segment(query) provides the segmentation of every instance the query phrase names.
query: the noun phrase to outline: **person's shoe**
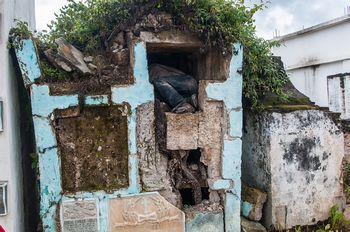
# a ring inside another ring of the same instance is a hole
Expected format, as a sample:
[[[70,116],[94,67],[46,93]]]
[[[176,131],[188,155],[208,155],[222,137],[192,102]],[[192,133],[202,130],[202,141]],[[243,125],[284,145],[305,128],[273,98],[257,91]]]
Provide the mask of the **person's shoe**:
[[[173,113],[180,114],[187,113],[191,113],[195,112],[195,108],[190,104],[186,102],[182,102],[184,103],[181,103],[175,107],[172,111]]]
[[[198,108],[198,98],[196,94],[191,95],[188,99],[189,102],[187,103],[190,103],[194,108]]]

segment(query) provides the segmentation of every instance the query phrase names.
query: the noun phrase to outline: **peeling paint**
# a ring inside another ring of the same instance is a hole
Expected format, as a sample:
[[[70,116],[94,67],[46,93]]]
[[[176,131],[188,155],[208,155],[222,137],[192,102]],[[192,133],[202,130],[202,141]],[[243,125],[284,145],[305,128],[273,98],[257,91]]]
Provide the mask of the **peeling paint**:
[[[46,85],[39,85],[33,84],[31,87],[31,94],[32,110],[32,114],[38,116],[45,117],[49,117],[50,114],[53,113],[54,109],[65,109],[73,106],[77,106],[79,104],[78,95],[60,96],[50,96],[49,89],[50,88]]]
[[[21,45],[20,48],[15,49],[16,54],[19,65],[24,81],[25,85],[28,86],[34,83],[34,81],[40,77],[41,77],[41,72],[40,70],[38,58],[36,53],[36,49],[34,43],[31,39],[20,40]]]
[[[222,159],[222,175],[224,179],[232,179],[234,182],[234,186],[230,191],[232,193],[226,193],[225,210],[225,232],[235,232],[240,231],[240,214],[241,182],[241,166],[242,144],[240,137],[242,136],[242,127],[243,123],[242,114],[242,91],[243,81],[241,73],[243,61],[243,49],[241,44],[234,44],[233,49],[235,53],[231,60],[229,77],[225,82],[219,83],[212,83],[207,86],[206,93],[209,99],[220,100],[224,102],[226,110],[229,116],[229,129],[224,140],[224,147]]]
[[[229,179],[223,180],[225,179],[221,179],[217,180],[213,180],[215,181],[208,180],[208,183],[210,187],[210,189],[215,190],[232,189],[234,185],[233,181]]]
[[[50,120],[46,118],[35,116],[33,116],[33,120],[35,127],[35,136],[37,147],[38,152],[39,152],[43,153],[45,149],[52,148],[57,146],[55,135],[50,124]]]

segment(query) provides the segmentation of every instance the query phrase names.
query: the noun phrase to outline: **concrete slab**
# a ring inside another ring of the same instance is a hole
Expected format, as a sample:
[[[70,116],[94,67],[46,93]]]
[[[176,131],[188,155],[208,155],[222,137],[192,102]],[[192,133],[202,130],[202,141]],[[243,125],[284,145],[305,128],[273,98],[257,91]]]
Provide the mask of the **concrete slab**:
[[[112,232],[122,231],[127,232],[160,232],[164,231],[171,232],[185,232],[185,214],[180,210],[168,202],[158,193],[149,193],[147,194],[143,194],[128,196],[112,199],[109,202],[109,231]]]

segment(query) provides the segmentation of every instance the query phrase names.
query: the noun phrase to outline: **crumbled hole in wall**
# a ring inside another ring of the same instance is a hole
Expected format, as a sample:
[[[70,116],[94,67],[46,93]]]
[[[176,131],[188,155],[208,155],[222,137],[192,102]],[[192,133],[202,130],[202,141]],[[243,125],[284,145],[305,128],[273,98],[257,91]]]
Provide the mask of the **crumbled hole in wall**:
[[[192,206],[196,205],[193,193],[193,189],[191,188],[184,188],[179,190],[182,198],[182,203],[184,207],[191,206]],[[201,187],[202,198],[202,202],[204,200],[209,200],[209,188],[207,187]]]
[[[209,187],[203,187],[201,188],[202,194],[202,199],[205,200],[209,200],[209,194],[210,196]]]
[[[181,165],[184,180],[180,181],[182,182],[177,184],[182,198],[183,205],[195,205],[199,204],[204,200],[209,200],[209,189],[207,183],[207,167],[200,161],[201,157],[201,152],[200,148],[195,150],[185,151],[181,151],[180,155],[182,158],[181,163],[182,161],[182,167]]]
[[[159,150],[163,155],[167,155],[169,157],[168,168],[168,172],[172,180],[173,186],[180,194],[182,205],[185,209],[193,208],[195,210],[207,210],[203,205],[212,204],[216,205],[220,208],[218,202],[210,202],[210,192],[207,181],[208,175],[208,167],[201,162],[201,149],[182,151],[171,151],[166,149],[166,123],[165,112],[171,111],[171,107],[164,103],[156,91],[155,94],[156,139]],[[207,79],[204,77],[199,77],[199,63],[204,63],[198,59],[203,59],[203,56],[199,53],[198,49],[183,49],[179,48],[173,49],[154,48],[148,49],[147,58],[149,67],[153,64],[159,64],[169,66],[177,69],[185,73],[194,77],[198,81],[202,79]]]
[[[201,152],[200,149],[196,149],[198,150],[191,150],[190,149],[189,154],[187,158],[187,164],[189,165],[194,164],[198,164],[200,161],[201,156]]]
[[[195,200],[193,196],[193,190],[190,188],[184,188],[179,190],[181,195],[182,200],[182,204],[185,206],[191,206],[195,205]]]

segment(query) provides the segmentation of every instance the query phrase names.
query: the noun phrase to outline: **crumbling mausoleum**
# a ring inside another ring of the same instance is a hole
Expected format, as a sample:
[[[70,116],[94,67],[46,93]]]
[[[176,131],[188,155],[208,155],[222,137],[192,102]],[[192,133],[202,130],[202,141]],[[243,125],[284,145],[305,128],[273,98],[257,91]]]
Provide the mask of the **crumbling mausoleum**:
[[[108,53],[88,55],[81,52],[62,38],[57,40],[57,50],[47,50],[42,59],[76,76],[69,82],[49,82],[44,80],[36,45],[30,38],[21,40],[21,46],[15,50],[25,85],[30,93],[32,112],[39,165],[40,199],[40,214],[43,230],[53,232],[94,231],[215,231],[240,232],[242,104],[242,48],[240,44],[232,44],[232,50],[224,54],[218,49],[203,50],[203,43],[197,36],[185,31],[171,29],[158,32],[140,31],[136,37],[132,32],[123,31],[116,35]],[[149,81],[149,65],[155,62],[174,67],[195,77],[198,83],[198,97],[199,107],[195,113],[175,114],[163,103],[157,99],[152,85]],[[90,73],[99,75],[99,81],[89,77]],[[158,20],[171,19],[163,14]]]
[[[344,136],[338,114],[317,106],[286,81],[282,90],[290,98],[287,102],[273,92],[265,91],[258,111],[246,106],[243,119],[242,96],[243,44],[236,43],[221,47],[188,30],[184,25],[174,23],[174,16],[154,9],[153,4],[150,13],[134,16],[117,25],[107,37],[104,32],[98,34],[104,43],[92,51],[82,49],[80,44],[62,37],[55,39],[54,44],[45,47],[30,36],[14,34],[12,45],[21,74],[20,83],[27,101],[28,115],[21,116],[32,123],[35,136],[30,134],[23,137],[35,138],[35,162],[31,163],[37,170],[40,200],[40,231],[51,232],[146,232],[150,231],[167,232],[240,232],[242,225],[243,231],[265,231],[272,228],[281,230],[301,226],[314,225],[329,219],[329,209],[338,203],[340,211],[346,202],[343,185]],[[173,109],[178,109],[165,101],[161,92],[152,80],[152,68],[156,65],[163,65],[190,77],[196,87],[191,96],[185,103],[190,105],[191,111],[179,112]],[[285,73],[282,62],[278,58],[267,55],[269,61],[280,63],[276,72]],[[264,76],[257,81],[271,81]],[[249,63],[244,58],[246,71]],[[266,70],[258,70],[267,76]]]

